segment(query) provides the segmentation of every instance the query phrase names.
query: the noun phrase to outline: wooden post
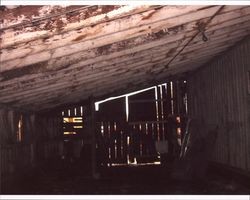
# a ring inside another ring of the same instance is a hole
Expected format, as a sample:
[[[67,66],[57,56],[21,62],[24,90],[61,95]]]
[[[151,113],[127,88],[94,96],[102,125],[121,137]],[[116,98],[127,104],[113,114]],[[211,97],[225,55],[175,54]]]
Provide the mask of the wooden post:
[[[91,136],[91,157],[92,157],[91,161],[92,173],[92,177],[95,179],[99,178],[99,174],[97,172],[97,165],[96,148],[96,118],[95,113],[96,115],[95,107],[95,103],[93,97],[91,97],[89,103],[90,101],[90,116],[91,120],[90,124]]]

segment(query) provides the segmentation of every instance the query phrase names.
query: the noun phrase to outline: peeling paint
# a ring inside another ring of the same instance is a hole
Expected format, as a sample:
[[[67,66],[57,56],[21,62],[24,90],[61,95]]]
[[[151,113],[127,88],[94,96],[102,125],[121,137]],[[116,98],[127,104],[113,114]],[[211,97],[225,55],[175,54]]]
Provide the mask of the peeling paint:
[[[21,68],[11,70],[7,71],[1,73],[3,80],[9,80],[11,79],[20,77],[26,74],[33,74],[48,71],[46,67],[48,63],[46,60],[45,62],[43,62],[31,65]]]
[[[96,6],[90,9],[72,12],[38,22],[30,23],[24,26],[5,30],[4,37],[6,46],[14,45],[8,49],[2,48],[4,63],[3,72],[0,76],[1,89],[0,102],[10,102],[14,99],[20,99],[19,106],[34,102],[34,108],[40,109],[37,102],[44,102],[44,109],[52,102],[50,106],[56,102],[61,104],[80,97],[80,91],[87,91],[86,96],[96,91],[96,87],[100,86],[103,93],[109,92],[114,88],[120,90],[121,86],[113,85],[121,82],[118,78],[115,83],[111,83],[111,79],[119,75],[121,79],[137,78],[143,80],[147,80],[144,75],[153,75],[156,80],[160,76],[156,73],[167,63],[170,57],[174,55],[197,30],[196,22],[211,15],[216,9],[211,10],[201,9],[202,13],[196,13],[196,7],[191,10],[187,7],[164,6],[157,14],[155,10],[141,12],[144,7],[125,6],[121,8],[109,6]],[[191,69],[187,64],[206,60],[206,52],[211,57],[215,53],[204,49],[210,45],[215,49],[217,44],[228,46],[227,42],[222,43],[219,39],[233,31],[228,37],[235,39],[243,37],[247,32],[247,21],[244,17],[244,27],[224,25],[227,29],[220,29],[223,21],[230,23],[236,13],[239,21],[241,13],[231,11],[231,19],[221,19],[211,26],[214,34],[212,39],[205,45],[199,41],[194,40],[187,52],[182,53],[171,66],[171,72],[180,66],[187,71]],[[31,14],[32,20],[58,13],[81,8],[79,7],[63,7],[43,6],[39,10],[39,16]],[[4,22],[6,26],[22,22],[31,22],[29,17],[22,15],[15,19],[11,18]],[[72,97],[58,101],[57,98],[64,95],[68,91],[72,91]],[[116,19],[108,22],[105,21],[105,16]],[[170,74],[170,70],[166,70],[161,76]],[[235,31],[241,31],[237,36]],[[23,101],[22,96],[28,97]],[[185,18],[187,14],[191,19]],[[121,15],[127,15],[124,19]],[[196,59],[197,53],[200,58]],[[139,80],[134,84],[138,85]]]
[[[12,10],[4,8],[0,12],[0,18],[4,20],[1,24],[1,28],[11,25],[13,25],[21,23],[30,22],[39,18],[55,14],[61,14],[63,15],[56,16],[50,19],[45,19],[45,26],[43,21],[38,21],[31,24],[25,24],[21,26],[15,27],[14,30],[21,30],[25,33],[27,27],[32,26],[34,30],[32,31],[41,30],[43,29],[47,30],[55,28],[60,30],[64,26],[68,23],[74,23],[94,16],[112,11],[112,10],[121,7],[119,6],[102,6],[100,9],[98,6],[94,6],[85,10],[74,11],[73,9],[83,8],[84,10],[84,6],[71,6],[67,7],[59,6],[21,6]],[[60,19],[65,15],[65,20]],[[67,12],[66,14],[62,14],[65,12]],[[37,25],[39,27],[33,27]]]
[[[181,31],[185,30],[185,25],[183,24],[179,26],[175,26],[168,29],[169,32],[177,33]]]
[[[155,9],[154,11],[150,11],[149,14],[143,17],[142,20],[146,20],[151,18],[157,11]]]
[[[0,11],[0,18],[2,18],[6,20],[9,19],[9,20],[12,19],[19,17],[23,15],[27,17],[28,18],[32,18],[34,16],[40,16],[39,9],[44,6],[18,6],[20,7],[16,7],[13,9],[6,8],[6,9]]]
[[[79,36],[73,40],[71,41],[79,41],[87,37],[89,35],[86,34],[84,34]]]
[[[98,54],[101,55],[106,54],[111,47],[111,45],[104,45],[106,46],[99,47],[97,50]]]

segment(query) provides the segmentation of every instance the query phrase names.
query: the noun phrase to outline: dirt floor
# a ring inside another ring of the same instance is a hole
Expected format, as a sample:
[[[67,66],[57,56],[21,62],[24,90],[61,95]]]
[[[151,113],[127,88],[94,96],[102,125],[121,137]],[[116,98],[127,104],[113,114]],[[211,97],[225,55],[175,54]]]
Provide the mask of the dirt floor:
[[[66,195],[93,194],[97,195],[110,194],[150,194],[154,195],[161,194],[161,195],[168,194],[180,195],[185,194],[250,194],[249,180],[242,180],[228,173],[223,173],[216,170],[208,170],[206,177],[202,180],[191,180],[177,179],[171,176],[173,169],[166,166],[124,166],[104,168],[100,169],[100,177],[96,179],[91,178],[81,166],[74,163],[71,165],[63,165],[53,166],[48,163],[48,165],[27,174],[11,183],[11,186],[3,185],[2,194],[51,194]]]

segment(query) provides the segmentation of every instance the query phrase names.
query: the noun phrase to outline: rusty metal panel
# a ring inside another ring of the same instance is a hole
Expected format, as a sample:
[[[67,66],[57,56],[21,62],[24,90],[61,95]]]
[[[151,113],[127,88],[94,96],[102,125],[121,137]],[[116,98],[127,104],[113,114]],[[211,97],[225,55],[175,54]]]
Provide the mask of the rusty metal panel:
[[[203,121],[205,129],[209,130],[218,125],[219,126],[217,139],[211,159],[214,161],[250,171],[250,118],[250,96],[248,93],[248,74],[250,70],[250,38],[248,37],[232,49],[231,49],[219,58],[211,62],[194,73],[189,77],[188,84],[189,115],[194,118],[199,118]]]

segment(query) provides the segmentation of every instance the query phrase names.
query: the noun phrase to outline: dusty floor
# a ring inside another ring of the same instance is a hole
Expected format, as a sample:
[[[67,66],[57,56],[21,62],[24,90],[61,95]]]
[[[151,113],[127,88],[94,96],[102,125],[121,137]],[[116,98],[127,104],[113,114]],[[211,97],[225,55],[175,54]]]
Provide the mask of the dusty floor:
[[[114,167],[105,169],[101,169],[101,177],[97,180],[92,180],[78,165],[72,165],[70,166],[62,167],[58,166],[53,168],[51,167],[45,167],[20,179],[11,185],[13,187],[4,187],[3,194],[70,194],[74,195],[81,194],[150,194],[217,194],[250,194],[250,187],[248,187],[247,182],[240,180],[228,174],[213,171],[209,170],[205,181],[184,181],[174,179],[170,177],[171,171],[169,168],[160,166],[140,166]]]

